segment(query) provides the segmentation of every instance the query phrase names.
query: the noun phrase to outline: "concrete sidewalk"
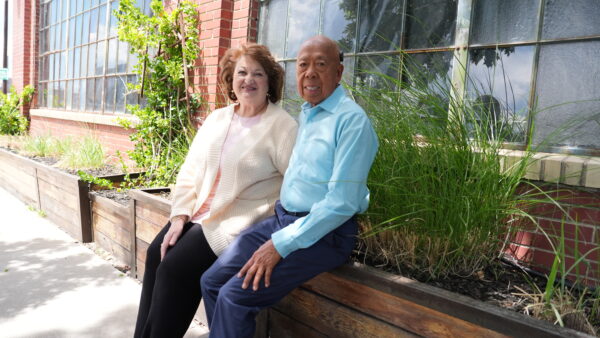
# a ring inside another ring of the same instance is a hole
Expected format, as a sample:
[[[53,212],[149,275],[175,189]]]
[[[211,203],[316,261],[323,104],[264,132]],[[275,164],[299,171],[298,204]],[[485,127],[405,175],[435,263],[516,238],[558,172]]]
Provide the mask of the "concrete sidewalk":
[[[56,226],[33,211],[0,187],[0,337],[132,337],[134,328],[141,287],[140,283],[124,275],[83,245],[72,238]],[[207,337],[207,328],[193,323],[185,337]]]

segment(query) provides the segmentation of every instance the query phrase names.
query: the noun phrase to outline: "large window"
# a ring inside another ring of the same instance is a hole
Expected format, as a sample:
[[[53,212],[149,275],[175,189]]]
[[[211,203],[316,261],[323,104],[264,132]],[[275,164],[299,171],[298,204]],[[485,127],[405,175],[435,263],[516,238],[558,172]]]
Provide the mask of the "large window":
[[[600,50],[600,0],[502,0],[310,0],[304,1],[270,0],[262,2],[259,41],[267,45],[286,68],[285,106],[292,113],[298,113],[298,101],[295,85],[295,59],[300,43],[308,37],[317,34],[323,34],[337,41],[346,54],[344,81],[349,84],[378,85],[377,80],[369,71],[376,71],[401,79],[404,75],[398,73],[393,61],[401,49],[415,61],[438,75],[453,74],[452,81],[469,100],[480,101],[493,110],[488,112],[507,124],[511,132],[503,136],[507,142],[517,148],[527,141],[527,128],[533,122],[536,132],[531,136],[534,144],[545,144],[544,150],[600,155],[600,63],[598,57]],[[453,71],[453,65],[465,68],[467,72]]]
[[[117,39],[117,21],[112,13],[118,6],[118,1],[104,0],[43,0],[40,8],[39,94],[39,106],[43,107],[76,111],[102,112],[108,114],[125,112],[125,104],[135,104],[140,102],[137,93],[128,93],[126,86],[127,82],[136,82],[136,76],[132,71],[138,60],[129,53],[129,46]],[[150,0],[138,0],[138,7],[148,13]]]

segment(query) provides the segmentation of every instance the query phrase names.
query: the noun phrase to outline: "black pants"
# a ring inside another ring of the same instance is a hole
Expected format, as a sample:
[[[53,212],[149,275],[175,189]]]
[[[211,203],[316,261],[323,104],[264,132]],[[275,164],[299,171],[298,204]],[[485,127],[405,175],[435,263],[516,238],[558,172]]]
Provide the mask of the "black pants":
[[[192,223],[185,224],[182,235],[174,246],[170,247],[163,261],[160,260],[160,246],[166,233],[170,227],[170,222],[157,235],[148,248],[140,303],[134,337],[183,337],[187,330],[199,305],[201,298],[200,279],[202,275],[212,264],[217,258],[207,242],[200,225]]]

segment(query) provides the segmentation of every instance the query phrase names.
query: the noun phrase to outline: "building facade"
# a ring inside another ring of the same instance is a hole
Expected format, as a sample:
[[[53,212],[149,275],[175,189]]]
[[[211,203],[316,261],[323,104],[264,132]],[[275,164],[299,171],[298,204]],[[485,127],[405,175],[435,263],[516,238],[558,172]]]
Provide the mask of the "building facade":
[[[312,35],[323,34],[337,41],[344,52],[344,82],[351,85],[362,84],[378,86],[373,70],[401,80],[405,77],[393,64],[398,58],[409,58],[429,70],[433,76],[447,76],[460,95],[470,99],[485,98],[494,102],[494,114],[510,123],[512,132],[506,141],[511,156],[517,156],[526,143],[544,144],[542,158],[528,175],[530,179],[555,183],[568,188],[572,195],[564,204],[585,234],[581,244],[590,245],[600,240],[600,64],[600,2],[596,0],[503,0],[193,0],[199,7],[201,52],[194,67],[192,79],[195,91],[203,94],[212,109],[227,103],[217,83],[218,61],[227,49],[248,41],[266,44],[286,69],[284,105],[293,114],[299,107],[295,84],[295,58],[301,42]],[[128,137],[130,132],[118,126],[114,117],[130,118],[124,105],[143,102],[138,93],[128,93],[125,84],[137,80],[132,70],[137,61],[128,51],[128,46],[116,39],[116,21],[112,12],[119,6],[116,0],[9,0],[12,19],[11,83],[20,91],[27,84],[35,85],[37,94],[35,100],[24,112],[31,117],[31,134],[80,135],[92,132],[111,150],[126,150],[132,147]],[[537,233],[523,233],[522,240],[512,247],[518,259],[548,266],[552,259],[549,249],[535,246]],[[552,205],[545,210],[539,210],[540,220],[551,225],[561,220],[554,217]],[[148,14],[150,0],[138,0],[138,7]],[[560,128],[574,120],[578,127],[565,131]],[[526,131],[531,123],[536,125],[535,133],[529,136]],[[600,260],[596,254],[590,261],[597,270]],[[177,0],[163,0],[167,6],[175,5]]]

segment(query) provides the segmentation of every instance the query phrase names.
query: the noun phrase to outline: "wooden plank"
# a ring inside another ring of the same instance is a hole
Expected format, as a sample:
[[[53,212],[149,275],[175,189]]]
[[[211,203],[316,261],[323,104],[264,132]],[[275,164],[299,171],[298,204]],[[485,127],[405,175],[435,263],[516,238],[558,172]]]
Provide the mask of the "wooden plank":
[[[19,191],[20,195],[24,196],[31,200],[37,200],[36,195],[36,177],[18,169],[18,167],[4,166],[0,171],[1,182],[4,187],[9,187],[13,190]]]
[[[428,337],[457,337],[463,335],[471,337],[503,337],[505,336],[476,325],[415,303],[369,287],[363,283],[357,283],[329,273],[324,273],[305,283],[303,287],[340,303],[416,334]]]
[[[148,205],[148,208],[154,210],[159,210],[167,214],[170,214],[171,207],[171,203],[170,201],[153,194],[140,190],[133,190],[129,192],[129,193],[132,198],[137,200],[146,205]],[[155,188],[151,189],[145,189],[145,190],[153,192],[170,191],[170,188]]]
[[[91,208],[91,202],[89,199],[89,183],[79,180],[78,181],[78,193],[80,222],[82,231],[82,242],[86,243],[91,242],[93,237],[92,233]]]
[[[137,251],[138,245],[137,247],[136,231],[137,233],[135,220],[136,218],[135,209],[136,211],[136,202],[133,198],[129,204],[129,219],[130,223],[129,227],[130,231],[130,241],[132,244],[130,258],[131,276],[137,276]]]
[[[149,246],[149,243],[147,243],[138,239],[137,241],[136,239],[136,253],[137,261],[140,262],[140,260],[143,264],[141,265],[145,265],[147,251]]]
[[[71,209],[66,207],[59,201],[57,201],[44,194],[40,194],[40,201],[43,211],[46,212],[48,218],[68,233],[74,238],[79,241],[82,241],[81,231],[81,227],[78,214]]]
[[[555,326],[550,323],[532,318],[528,316],[495,306],[458,294],[409,279],[360,264],[355,263],[351,265],[345,265],[331,272],[331,273],[354,282],[367,284],[372,288],[438,311],[488,329],[508,336],[545,337],[584,336],[576,331]]]
[[[261,336],[266,338],[270,336],[271,337],[292,338],[296,337],[309,338],[323,338],[328,336],[314,329],[309,326],[299,322],[280,312],[275,309],[269,309],[269,318],[268,327],[269,331],[267,335]]]
[[[61,189],[56,185],[52,183],[48,182],[44,179],[40,178],[38,182],[39,184],[39,190],[40,194],[57,201],[60,201],[64,206],[69,208],[75,212],[79,212],[79,200],[75,190],[68,191]]]
[[[34,206],[39,208],[38,205],[38,201],[37,197],[33,199],[32,195],[34,194],[31,190],[31,186],[25,185],[19,187],[14,185],[15,181],[9,182],[3,177],[0,181],[0,185],[6,190],[16,197],[25,204]]]
[[[129,265],[128,261],[130,257],[131,252],[114,241],[103,233],[99,231],[94,231],[94,242],[102,248],[107,251],[111,253],[120,264],[125,265]]]
[[[392,337],[414,337],[417,336],[385,322],[371,317],[327,299],[304,289],[297,288],[293,291],[273,308],[304,324],[328,336],[339,337],[359,337],[364,338],[371,337],[375,338]]]
[[[164,226],[164,225],[159,226],[159,225],[152,223],[140,218],[136,216],[136,237],[147,243],[151,243],[152,241]]]
[[[78,176],[72,175],[55,168],[51,167],[45,165],[41,163],[37,165],[38,171],[38,176],[48,182],[57,182],[57,186],[61,189],[67,190],[72,189],[76,189],[79,180],[80,180]]]
[[[163,225],[167,223],[170,214],[160,210],[153,209],[151,205],[145,203],[137,200],[136,205],[136,216],[138,219],[142,219],[148,222],[153,223],[159,225]]]
[[[91,193],[90,195],[90,199],[92,203],[92,212],[101,214],[104,217],[114,222],[123,222],[130,223],[129,218],[130,214],[129,205],[123,205],[114,201],[111,199]]]
[[[113,222],[105,218],[98,214],[93,214],[93,229],[109,237],[110,239],[124,248],[131,251],[132,245],[130,241],[130,232]]]

